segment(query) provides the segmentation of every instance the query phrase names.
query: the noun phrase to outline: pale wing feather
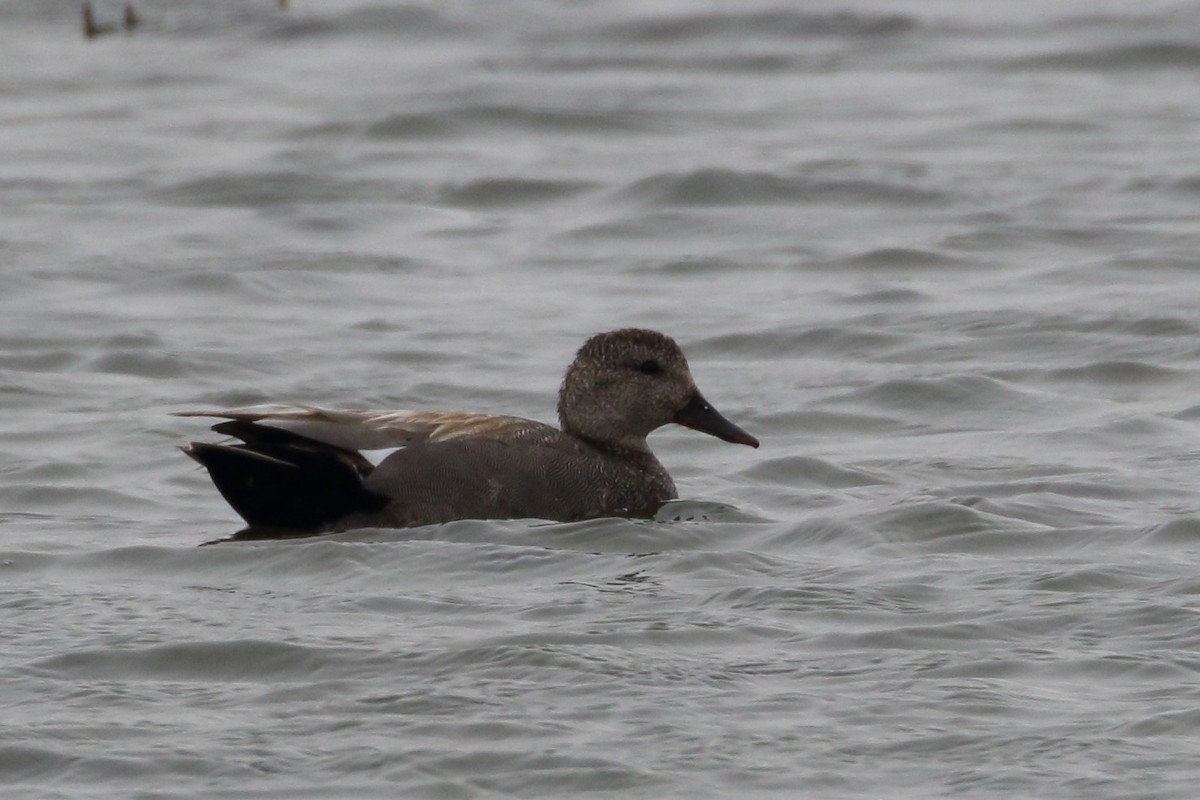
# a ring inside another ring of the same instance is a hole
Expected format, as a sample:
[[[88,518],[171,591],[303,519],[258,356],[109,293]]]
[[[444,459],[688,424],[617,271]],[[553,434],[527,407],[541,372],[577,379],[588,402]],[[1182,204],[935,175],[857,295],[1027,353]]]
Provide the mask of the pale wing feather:
[[[402,447],[417,442],[434,442],[465,438],[514,439],[537,438],[558,434],[557,429],[539,422],[518,417],[459,412],[391,410],[341,410],[299,406],[268,405],[229,410],[175,412],[176,416],[194,416],[249,421],[283,429],[338,447],[351,450],[373,450]]]

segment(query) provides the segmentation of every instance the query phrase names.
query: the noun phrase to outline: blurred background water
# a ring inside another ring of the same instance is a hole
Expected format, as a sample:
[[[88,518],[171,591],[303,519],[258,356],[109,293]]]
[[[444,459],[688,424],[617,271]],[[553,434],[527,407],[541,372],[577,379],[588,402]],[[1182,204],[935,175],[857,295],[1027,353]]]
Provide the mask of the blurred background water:
[[[137,29],[85,40],[75,3],[39,0],[3,6],[0,51],[0,777],[5,798],[625,796],[1193,798],[1200,775],[1200,399],[1199,134],[1200,8],[1188,2],[862,0],[798,3],[297,0],[142,0]],[[196,548],[240,522],[176,446],[207,432],[171,410],[268,402],[504,412],[551,420],[560,373],[588,334],[628,325],[656,327],[680,339],[706,396],[764,442],[757,452],[677,429],[652,437],[683,495],[654,521],[473,521],[405,531],[360,531],[312,540]],[[120,23],[122,4],[95,0],[99,23]]]

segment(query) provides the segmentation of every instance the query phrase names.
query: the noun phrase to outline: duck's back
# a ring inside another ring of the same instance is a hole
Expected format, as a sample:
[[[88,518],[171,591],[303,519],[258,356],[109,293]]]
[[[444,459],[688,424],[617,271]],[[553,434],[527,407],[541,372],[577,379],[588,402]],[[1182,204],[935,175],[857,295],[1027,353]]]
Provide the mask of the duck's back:
[[[600,449],[547,426],[541,435],[512,438],[467,438],[415,443],[386,457],[364,482],[364,488],[391,501],[374,524],[404,527],[464,519],[509,518],[535,518],[566,521],[609,515],[649,515],[667,501],[676,497],[675,486],[666,471],[650,452],[617,452]]]

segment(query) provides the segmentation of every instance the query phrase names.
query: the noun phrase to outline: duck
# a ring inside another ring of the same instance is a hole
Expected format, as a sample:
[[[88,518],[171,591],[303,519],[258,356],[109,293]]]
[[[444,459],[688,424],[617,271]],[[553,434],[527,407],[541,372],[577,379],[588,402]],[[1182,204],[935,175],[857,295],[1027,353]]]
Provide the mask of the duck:
[[[220,418],[210,429],[231,438],[224,443],[193,442],[180,449],[207,470],[217,490],[248,525],[230,539],[264,539],[306,536],[364,528],[407,528],[466,519],[537,519],[566,522],[602,517],[651,517],[663,504],[679,497],[673,479],[648,446],[647,435],[668,424],[680,424],[728,442],[758,448],[759,440],[720,414],[700,393],[681,348],[671,337],[652,329],[627,328],[593,335],[578,350],[563,379],[557,401],[559,426],[514,416],[461,412],[394,410],[344,410],[304,406],[273,405],[231,410],[175,412],[177,416]],[[375,463],[363,453],[392,451]]]

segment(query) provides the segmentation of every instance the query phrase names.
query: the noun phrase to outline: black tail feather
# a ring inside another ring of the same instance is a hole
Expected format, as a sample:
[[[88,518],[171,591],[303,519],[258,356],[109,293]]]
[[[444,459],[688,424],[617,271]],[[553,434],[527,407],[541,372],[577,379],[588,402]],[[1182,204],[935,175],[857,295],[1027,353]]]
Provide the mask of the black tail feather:
[[[318,532],[353,514],[379,511],[387,504],[386,499],[365,489],[362,483],[374,467],[358,453],[331,446],[291,432],[271,428],[242,420],[234,420],[214,426],[213,430],[241,439],[244,443],[232,445],[193,443],[184,451],[207,469],[216,487],[233,508],[252,528],[276,530],[285,535],[289,532]]]

